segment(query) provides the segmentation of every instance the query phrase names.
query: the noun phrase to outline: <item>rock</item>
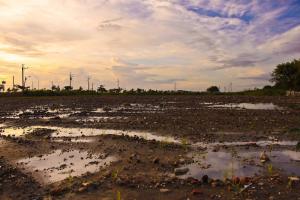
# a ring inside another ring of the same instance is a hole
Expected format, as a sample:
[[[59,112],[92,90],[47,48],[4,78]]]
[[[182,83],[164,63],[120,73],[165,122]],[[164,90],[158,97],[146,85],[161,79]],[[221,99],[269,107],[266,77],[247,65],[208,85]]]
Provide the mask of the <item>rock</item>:
[[[250,177],[244,177],[240,178],[240,184],[242,185],[246,185],[250,183],[251,179]]]
[[[171,192],[171,190],[164,188],[159,190],[161,191],[159,192],[163,193],[167,193]]]
[[[298,185],[300,181],[300,178],[298,177],[288,177],[290,187],[291,186],[292,187]]]
[[[206,184],[208,183],[209,177],[206,175],[205,174],[202,178],[202,182]]]
[[[263,163],[270,161],[270,160],[265,151],[262,153],[261,153],[260,157],[260,161]]]
[[[211,186],[215,188],[215,187],[219,187],[224,185],[224,183],[220,180],[215,180],[211,182]]]
[[[233,184],[237,185],[241,183],[239,182],[241,182],[239,177],[233,177],[233,178],[232,180]]]
[[[181,158],[180,160],[179,158],[179,164],[185,164],[186,160],[185,162],[185,159]]]
[[[190,177],[186,180],[189,182],[193,185],[201,185],[201,182],[197,179]]]
[[[191,193],[193,196],[194,194],[194,196],[203,194],[203,192],[199,189],[193,189]]]
[[[178,177],[178,175],[182,175],[186,174],[189,170],[188,168],[176,168],[174,171],[176,176],[177,175]]]
[[[156,157],[156,158],[153,159],[153,163],[156,164],[158,164],[160,161],[160,159]]]

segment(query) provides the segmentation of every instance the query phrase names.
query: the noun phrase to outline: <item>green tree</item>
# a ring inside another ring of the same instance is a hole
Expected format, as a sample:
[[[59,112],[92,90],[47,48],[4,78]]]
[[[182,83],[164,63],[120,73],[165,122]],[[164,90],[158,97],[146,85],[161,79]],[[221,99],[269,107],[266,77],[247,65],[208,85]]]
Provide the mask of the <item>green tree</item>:
[[[220,92],[219,88],[216,86],[212,86],[208,88],[207,87],[207,92],[213,93],[217,93]]]
[[[274,70],[271,75],[272,77],[271,82],[273,82],[275,83],[275,87],[278,88],[288,90],[300,90],[300,59],[298,60],[294,60],[290,62],[279,64]]]
[[[100,93],[106,93],[107,91],[105,87],[103,86],[105,85],[101,85],[97,88],[97,92]]]

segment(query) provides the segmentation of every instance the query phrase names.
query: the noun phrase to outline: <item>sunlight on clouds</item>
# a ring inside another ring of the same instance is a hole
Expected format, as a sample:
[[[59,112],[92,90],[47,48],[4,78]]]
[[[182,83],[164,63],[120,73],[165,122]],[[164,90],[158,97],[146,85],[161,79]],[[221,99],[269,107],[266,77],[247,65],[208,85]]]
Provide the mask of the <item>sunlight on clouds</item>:
[[[291,16],[279,19],[293,5],[291,0],[276,4],[269,1],[262,3],[256,0],[247,1],[203,0],[188,0],[184,1],[170,0],[157,1],[153,0],[86,0],[82,1],[64,0],[38,0],[18,1],[10,0],[0,4],[0,27],[2,31],[0,35],[0,62],[6,62],[3,66],[5,76],[20,75],[20,64],[31,66],[26,73],[40,79],[42,87],[48,87],[51,80],[63,85],[68,83],[68,75],[71,71],[75,76],[75,87],[86,86],[86,76],[92,76],[95,84],[104,84],[108,87],[115,87],[116,79],[120,79],[123,87],[131,88],[137,86],[147,88],[170,89],[176,80],[182,88],[195,90],[204,89],[212,84],[219,85],[226,85],[231,82],[235,82],[248,88],[246,78],[261,77],[261,86],[268,83],[267,77],[264,82],[262,76],[271,72],[275,65],[292,57],[300,57],[299,40],[299,18]]]

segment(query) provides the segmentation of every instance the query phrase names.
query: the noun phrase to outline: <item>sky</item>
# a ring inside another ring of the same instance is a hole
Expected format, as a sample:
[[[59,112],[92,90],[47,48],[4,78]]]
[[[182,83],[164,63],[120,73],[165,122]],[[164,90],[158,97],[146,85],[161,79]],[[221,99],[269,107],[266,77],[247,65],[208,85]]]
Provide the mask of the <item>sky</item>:
[[[70,71],[74,76],[73,83],[75,88],[82,87],[87,89],[87,78],[90,76],[95,88],[102,83],[108,88],[116,88],[118,78],[121,87],[129,89],[134,88],[172,90],[176,81],[177,89],[188,90],[203,90],[212,85],[220,86],[223,91],[232,83],[234,92],[269,84],[270,74],[277,64],[300,58],[300,0],[28,0],[24,1],[14,0],[0,0],[0,80],[7,81],[7,87],[11,87],[13,75],[17,83],[21,84],[21,63],[27,66],[26,74],[28,78],[27,85],[36,87],[39,79],[40,88],[49,88],[52,82],[62,87],[68,84]]]

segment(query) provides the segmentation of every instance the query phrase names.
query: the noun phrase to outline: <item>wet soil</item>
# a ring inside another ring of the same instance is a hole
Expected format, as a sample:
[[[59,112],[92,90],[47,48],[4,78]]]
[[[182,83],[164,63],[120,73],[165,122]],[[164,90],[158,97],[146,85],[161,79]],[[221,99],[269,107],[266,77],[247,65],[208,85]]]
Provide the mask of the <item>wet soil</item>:
[[[300,163],[298,159],[297,144],[300,139],[300,98],[280,97],[214,96],[106,96],[100,97],[87,96],[85,97],[10,97],[0,98],[1,107],[0,112],[0,157],[0,199],[174,199],[300,199],[300,183],[298,179],[300,172]],[[266,150],[270,161],[266,163],[261,163],[260,154]],[[232,172],[222,176],[229,171],[225,166],[231,164],[236,166]],[[221,105],[228,105],[242,105],[241,107]],[[290,154],[281,154],[286,151]]]

